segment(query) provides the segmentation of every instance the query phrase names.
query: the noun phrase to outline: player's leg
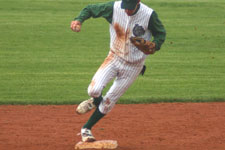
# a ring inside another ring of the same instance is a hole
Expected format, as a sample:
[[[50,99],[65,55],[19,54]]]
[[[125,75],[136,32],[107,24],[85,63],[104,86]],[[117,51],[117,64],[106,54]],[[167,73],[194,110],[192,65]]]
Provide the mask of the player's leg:
[[[118,100],[125,92],[135,80],[137,78],[141,71],[143,66],[142,64],[138,65],[130,65],[124,66],[124,71],[119,74],[115,80],[113,84],[107,93],[104,97],[104,98],[99,107],[101,113],[106,114],[111,111],[114,106]]]
[[[107,93],[103,100],[92,115],[88,121],[83,127],[83,129],[85,129],[89,131],[91,131],[91,128],[103,117],[111,110],[119,98],[119,97],[123,95],[130,85],[132,84],[139,74],[142,68],[142,65],[139,65],[135,66],[124,66],[125,68],[121,72],[120,74],[116,74],[118,75],[110,89]],[[90,138],[86,138],[86,142],[87,141],[91,141],[90,142],[94,140],[92,134],[91,134]],[[84,142],[85,138],[82,137],[82,138]]]
[[[102,95],[102,91],[111,80],[115,77],[117,73],[115,69],[112,64],[110,64],[104,68],[102,68],[98,69],[98,70],[92,79],[92,80],[88,88],[88,95],[91,97],[93,97],[93,103],[97,106],[98,106],[103,98]]]
[[[77,110],[76,110],[78,114],[83,114],[98,106],[102,100],[103,98],[101,92],[102,94],[102,91],[107,84],[109,82],[115,77],[117,73],[115,69],[115,67],[113,63],[115,63],[115,61],[112,54],[110,53],[106,59],[104,61],[98,70],[93,77],[91,82],[88,88],[88,94],[91,98],[87,100],[84,101],[78,105]]]
[[[93,102],[96,107],[97,107],[95,111],[91,117],[85,125],[84,127],[89,129],[98,121],[98,117],[100,120],[100,116],[104,117],[103,116],[100,112],[98,108],[98,107],[100,103],[103,99],[101,94],[102,92],[102,91],[109,81],[110,82],[117,74],[115,67],[111,64],[103,68],[99,69],[93,78],[91,84],[89,86],[88,90],[88,94],[94,99]]]
[[[113,53],[110,52],[109,54],[104,61],[92,79],[92,80],[88,88],[88,92],[89,96],[94,97],[94,104],[95,102],[98,106],[100,104],[95,101],[98,101],[102,99],[101,95],[102,93],[102,91],[105,87],[112,79],[116,77],[117,73],[116,66],[115,68],[116,60]],[[99,98],[101,99],[96,99]]]
[[[93,96],[93,104],[97,107],[96,109],[87,122],[82,128],[81,131],[82,141],[89,142],[94,141],[95,139],[91,132],[91,128],[102,118],[103,118],[105,114],[101,113],[98,106],[102,100],[103,99],[101,95],[102,91],[109,81],[110,82],[117,74],[117,72],[113,64],[113,59],[109,61],[109,57],[107,57],[104,62],[98,70],[94,76],[91,83],[88,88],[88,93],[92,98]]]
[[[83,127],[91,131],[91,128],[103,117],[109,112],[110,112],[113,107],[119,98],[119,97],[123,95],[130,85],[132,84],[139,74],[142,68],[142,65],[132,66],[131,66],[127,65],[129,66],[124,66],[124,68],[118,75],[110,89],[104,97],[101,103],[97,108],[88,121]],[[85,141],[93,141],[93,139],[89,138],[89,139]],[[93,137],[92,135],[89,137]]]

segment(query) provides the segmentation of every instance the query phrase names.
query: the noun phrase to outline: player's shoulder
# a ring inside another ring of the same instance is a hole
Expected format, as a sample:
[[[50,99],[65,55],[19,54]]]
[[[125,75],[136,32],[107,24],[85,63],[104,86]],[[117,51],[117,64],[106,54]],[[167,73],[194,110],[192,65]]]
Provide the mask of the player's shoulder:
[[[154,10],[145,4],[141,2],[140,3],[140,11],[142,11],[144,13],[149,13],[151,15],[154,11]]]
[[[140,2],[141,7],[144,7],[142,8],[153,10],[153,8],[149,7],[147,4]]]
[[[114,1],[114,6],[118,6],[116,7],[121,6],[122,1]]]

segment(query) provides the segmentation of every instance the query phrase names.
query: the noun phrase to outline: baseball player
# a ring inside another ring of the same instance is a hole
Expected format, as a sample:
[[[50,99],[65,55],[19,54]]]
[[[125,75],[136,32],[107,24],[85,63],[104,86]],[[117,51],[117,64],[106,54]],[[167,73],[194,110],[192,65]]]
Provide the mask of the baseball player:
[[[91,131],[92,127],[102,118],[108,113],[110,112],[118,100],[136,79],[142,70],[145,60],[148,55],[153,54],[158,51],[165,40],[166,34],[164,27],[158,17],[157,13],[152,9],[139,1],[141,0],[123,0],[121,1],[115,1],[104,3],[87,5],[71,23],[71,29],[76,32],[80,32],[82,24],[83,22],[91,17],[96,18],[101,17],[105,18],[110,25],[110,49],[108,55],[93,77],[88,89],[88,93],[91,98],[80,103],[75,111],[79,114],[83,114],[95,108],[95,110],[85,125],[81,129],[82,142],[89,142],[96,141]],[[102,95],[102,91],[113,78],[114,80],[112,85],[105,95]]]

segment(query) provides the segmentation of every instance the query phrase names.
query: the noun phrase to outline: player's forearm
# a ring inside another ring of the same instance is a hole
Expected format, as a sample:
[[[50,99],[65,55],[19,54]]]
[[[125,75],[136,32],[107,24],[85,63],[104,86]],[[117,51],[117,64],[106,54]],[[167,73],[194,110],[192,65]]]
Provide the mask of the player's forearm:
[[[149,26],[148,27],[149,29],[152,33],[154,38],[153,42],[157,43],[156,44],[156,50],[158,50],[162,47],[161,46],[164,42],[166,38],[166,31],[162,23],[159,19],[157,14],[155,13],[157,12],[153,12],[149,22]]]
[[[75,18],[73,19],[79,21],[82,23],[86,20],[90,18],[91,16],[91,11],[89,10],[89,6],[86,7],[80,12],[79,16],[78,16]]]
[[[89,5],[82,10],[79,15],[80,16],[78,16],[73,20],[77,20],[81,22],[82,23],[86,20],[92,17],[94,18],[103,17],[110,23],[112,22],[113,7],[114,3],[115,2],[109,2],[105,3]]]
[[[156,50],[160,50],[161,47],[165,40],[166,34],[165,32],[161,32],[163,33],[159,33],[154,36],[154,38],[153,42],[157,43],[156,44]]]

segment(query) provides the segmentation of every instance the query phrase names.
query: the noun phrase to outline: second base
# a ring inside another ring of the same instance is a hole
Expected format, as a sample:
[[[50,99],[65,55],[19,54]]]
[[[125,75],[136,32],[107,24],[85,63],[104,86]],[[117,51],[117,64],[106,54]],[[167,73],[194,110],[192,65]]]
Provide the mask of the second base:
[[[75,150],[83,150],[94,149],[98,150],[96,149],[102,149],[106,150],[108,149],[110,150],[115,149],[119,146],[118,145],[117,141],[109,140],[100,140],[102,141],[88,142],[78,142],[75,146]]]

